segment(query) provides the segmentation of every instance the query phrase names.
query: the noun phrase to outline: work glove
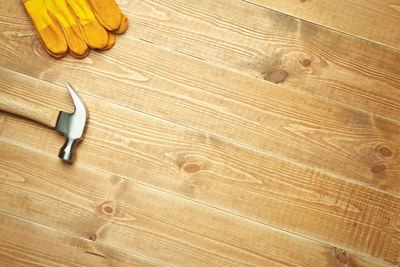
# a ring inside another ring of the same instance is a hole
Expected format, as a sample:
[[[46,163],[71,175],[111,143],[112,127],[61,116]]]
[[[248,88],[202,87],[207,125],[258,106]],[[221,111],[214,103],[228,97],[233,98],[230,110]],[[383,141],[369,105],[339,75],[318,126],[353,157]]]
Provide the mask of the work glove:
[[[35,30],[40,41],[48,53],[54,57],[60,58],[66,55],[69,51],[72,56],[76,58],[82,58],[88,55],[90,48],[105,50],[111,48],[115,42],[115,33],[120,34],[125,32],[128,21],[126,16],[122,13],[114,0],[22,0],[25,8],[33,23]]]

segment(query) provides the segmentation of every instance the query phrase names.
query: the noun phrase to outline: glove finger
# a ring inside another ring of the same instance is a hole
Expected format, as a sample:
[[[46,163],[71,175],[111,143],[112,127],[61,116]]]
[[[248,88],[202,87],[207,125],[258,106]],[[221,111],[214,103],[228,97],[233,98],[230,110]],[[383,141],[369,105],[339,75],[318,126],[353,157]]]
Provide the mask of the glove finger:
[[[42,0],[23,0],[24,7],[31,19],[35,30],[40,41],[48,54],[59,59],[67,54],[68,48],[66,40],[62,30],[56,22],[48,15],[46,6]]]
[[[107,32],[108,36],[108,41],[106,46],[100,49],[101,50],[107,50],[113,47],[116,41],[116,39],[115,34],[111,32]]]
[[[103,27],[110,31],[113,31],[119,28],[121,24],[122,18],[122,14],[115,0],[87,0],[88,3],[92,9],[97,19]]]
[[[82,54],[78,54],[74,52],[76,51],[74,51],[70,49],[69,48],[69,53],[75,58],[80,59],[85,58],[87,55],[88,57],[88,55],[90,51],[90,49],[88,49]]]
[[[89,53],[89,49],[85,42],[80,30],[79,25],[75,19],[75,18],[68,8],[66,2],[62,0],[44,0],[46,7],[47,7],[49,16],[60,25],[66,39],[68,46],[70,52],[73,57],[80,58],[85,57]]]
[[[107,46],[108,42],[108,36],[107,32],[99,23],[96,18],[91,9],[85,0],[68,0],[67,3],[79,24],[82,35],[84,39],[88,46],[92,48],[101,49]]]
[[[122,34],[126,31],[128,24],[128,20],[126,15],[122,13],[121,12],[122,18],[121,23],[119,27],[115,30],[114,29],[113,33],[118,34]]]

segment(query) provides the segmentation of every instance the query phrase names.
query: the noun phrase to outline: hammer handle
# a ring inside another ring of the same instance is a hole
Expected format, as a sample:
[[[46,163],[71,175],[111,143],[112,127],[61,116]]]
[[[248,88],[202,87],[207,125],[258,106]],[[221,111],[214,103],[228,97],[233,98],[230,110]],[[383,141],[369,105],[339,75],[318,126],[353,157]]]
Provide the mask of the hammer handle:
[[[54,128],[58,119],[59,111],[49,107],[43,104],[39,104],[4,92],[5,91],[0,91],[0,110],[23,117],[29,119],[33,120],[49,127]]]

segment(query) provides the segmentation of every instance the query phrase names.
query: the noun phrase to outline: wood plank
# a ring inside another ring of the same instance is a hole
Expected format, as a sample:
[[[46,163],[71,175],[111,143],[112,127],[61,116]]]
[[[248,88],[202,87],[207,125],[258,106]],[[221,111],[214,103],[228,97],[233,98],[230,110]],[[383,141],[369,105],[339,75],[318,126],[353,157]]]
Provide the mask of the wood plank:
[[[292,88],[301,90],[398,121],[400,117],[400,63],[400,52],[341,34],[298,20],[243,2],[233,1],[228,5],[219,1],[187,1],[182,5],[182,0],[175,3],[171,1],[129,1],[119,4],[129,16],[131,26],[126,34],[118,39],[128,36],[135,37],[197,57],[219,65],[231,68],[261,79],[267,78],[275,82],[280,82]],[[43,55],[44,51],[36,40],[32,26],[21,5],[8,5],[8,1],[1,1],[2,26],[5,30],[1,40],[3,52],[4,66],[15,65],[15,54],[27,56],[23,63],[31,64],[35,61],[27,55],[33,52],[24,45],[32,46],[34,53],[41,53],[47,61],[51,58]],[[123,72],[127,69],[118,67]],[[248,19],[249,13],[252,18]]]
[[[343,0],[339,2],[334,0],[320,0],[316,1],[310,0],[301,0],[297,1],[289,0],[278,1],[270,0],[249,0],[249,2],[255,3],[302,19],[357,36],[400,49],[400,0],[364,0],[360,1],[348,0]]]
[[[25,30],[21,35],[28,38],[19,37],[1,47],[0,65],[27,74],[58,84],[68,81],[84,92],[178,123],[207,132],[296,161],[311,167],[321,169],[370,184],[395,193],[400,193],[400,146],[400,124],[314,97],[214,66],[174,52],[168,51],[128,36],[121,36],[117,45],[111,50],[101,54],[94,53],[83,61],[67,58],[61,61],[49,60],[49,56],[43,51],[31,30],[24,26]],[[34,54],[26,50],[26,46],[34,47]],[[13,32],[19,32],[12,24]]]
[[[120,4],[125,13],[129,15],[130,27],[127,34],[207,61],[222,66],[236,70],[251,76],[286,85],[292,88],[330,99],[337,102],[399,121],[400,117],[400,52],[389,48],[343,34],[260,7],[242,1],[210,0],[197,1],[183,0],[131,0]],[[290,7],[294,9],[298,6],[316,6],[330,0],[320,1],[307,0],[303,5],[299,0],[271,1],[264,0],[275,7],[290,2]],[[363,9],[364,5],[378,7],[386,4],[387,0],[378,1],[370,0],[366,1],[350,1]],[[388,37],[395,36],[394,31],[400,34],[399,25],[392,28],[380,32]],[[326,13],[316,8],[309,10],[325,17]],[[349,0],[339,2],[331,0],[339,8],[343,2],[348,4]],[[374,23],[362,28],[368,30],[380,23]],[[358,23],[351,15],[346,18]],[[347,16],[350,10],[341,14]],[[400,12],[397,21],[400,26]],[[338,23],[346,21],[339,18]],[[383,7],[381,11],[387,13]],[[385,16],[379,18],[385,20]]]
[[[371,263],[374,261],[360,257],[346,257],[347,253],[329,246],[274,229],[230,214],[134,183],[114,175],[105,173],[76,164],[72,165],[63,164],[57,159],[48,154],[31,150],[12,144],[0,141],[0,150],[3,155],[0,159],[1,184],[0,207],[4,211],[28,218],[49,226],[71,232],[85,238],[95,239],[96,243],[79,240],[76,245],[80,251],[88,249],[96,254],[106,257],[92,257],[98,260],[107,260],[106,252],[94,244],[99,242],[160,260],[174,265],[207,266],[346,266],[346,262],[350,263],[359,260]],[[47,245],[47,236],[25,235],[29,238],[40,238],[43,246]],[[26,240],[17,239],[13,246],[25,246]],[[10,221],[3,221],[0,215],[4,232],[13,235],[5,229]],[[9,248],[10,240],[5,240],[4,246]],[[39,246],[38,251],[48,251],[45,247]],[[72,242],[67,239],[66,248]],[[21,226],[21,231],[30,229]],[[59,243],[57,239],[51,242]]]
[[[376,267],[385,266],[381,263],[379,263],[375,261],[358,256],[360,255],[348,254],[346,252],[345,257],[340,256],[343,254],[340,255],[334,254],[338,256],[336,258],[347,267],[354,267],[352,266],[359,267]]]
[[[163,266],[142,257],[127,253],[92,241],[34,223],[0,212],[0,266],[89,266],[97,267],[100,266]],[[4,174],[4,170],[0,171]]]
[[[96,98],[81,94],[90,112],[90,117],[86,135],[77,152],[77,163],[118,175],[209,205],[285,230],[358,253],[388,262],[398,263],[400,258],[400,197],[374,189],[363,184],[353,183],[341,178],[232,143],[222,139],[142,114]],[[0,139],[49,152],[54,160],[64,139],[52,130],[16,117],[4,114],[0,115]],[[50,105],[57,106],[59,101],[64,101],[64,105],[68,104],[65,89],[3,69],[0,81],[3,88],[13,85],[7,92],[27,96],[35,96]],[[11,149],[2,153],[6,155],[11,153]],[[8,162],[5,166],[11,166]]]
[[[277,82],[360,109],[396,120],[400,118],[400,76],[400,52],[362,40],[327,30],[310,23],[302,21],[240,1],[230,1],[228,6],[223,0],[211,1],[134,1],[119,3],[129,17],[131,26],[125,36],[137,37],[208,61],[246,73],[252,76]],[[4,31],[2,38],[2,58],[8,60],[7,66],[15,65],[13,50],[18,49],[18,55],[28,55],[33,52],[21,43],[31,45],[36,54],[44,52],[35,38],[33,28],[21,5],[9,5],[7,1],[0,1]],[[33,59],[27,59],[31,64]]]

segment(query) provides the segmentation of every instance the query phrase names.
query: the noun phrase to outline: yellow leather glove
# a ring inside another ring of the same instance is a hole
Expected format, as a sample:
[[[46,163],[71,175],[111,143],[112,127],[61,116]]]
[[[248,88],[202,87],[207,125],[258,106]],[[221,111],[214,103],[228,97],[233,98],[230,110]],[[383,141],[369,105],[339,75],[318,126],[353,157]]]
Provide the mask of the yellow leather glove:
[[[128,21],[126,16],[122,13],[114,0],[22,0],[25,8],[33,23],[37,36],[48,53],[54,57],[60,58],[66,55],[69,51],[71,55],[77,58],[82,58],[88,55],[90,48],[105,50],[111,48],[115,42],[115,37],[114,33],[120,34],[125,32]]]

